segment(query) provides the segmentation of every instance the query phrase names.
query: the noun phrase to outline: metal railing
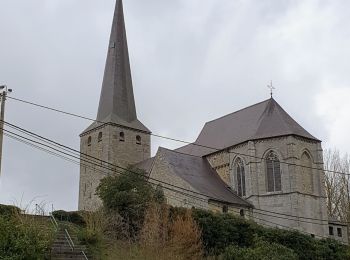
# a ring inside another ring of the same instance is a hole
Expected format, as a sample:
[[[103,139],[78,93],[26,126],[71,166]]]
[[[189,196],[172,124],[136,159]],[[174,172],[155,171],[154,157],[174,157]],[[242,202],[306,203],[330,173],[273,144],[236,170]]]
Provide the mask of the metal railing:
[[[75,246],[73,241],[68,231],[67,230],[66,228],[65,231],[65,237],[68,243],[72,250],[73,252],[75,247]]]
[[[51,222],[55,228],[57,232],[58,228],[58,224],[55,218],[52,213],[51,211],[50,216],[50,218]]]
[[[69,245],[72,251],[74,251],[75,247],[74,243],[67,229],[64,229],[65,233],[65,238]],[[50,219],[52,223],[56,230],[57,232],[59,227],[58,223],[55,218],[53,214],[54,208],[53,210],[53,205],[52,207],[52,212],[48,215],[50,215]],[[81,252],[85,259],[86,260],[88,260],[88,258],[83,250]]]
[[[42,206],[38,205],[40,204],[35,204],[35,215],[45,216],[45,211]]]

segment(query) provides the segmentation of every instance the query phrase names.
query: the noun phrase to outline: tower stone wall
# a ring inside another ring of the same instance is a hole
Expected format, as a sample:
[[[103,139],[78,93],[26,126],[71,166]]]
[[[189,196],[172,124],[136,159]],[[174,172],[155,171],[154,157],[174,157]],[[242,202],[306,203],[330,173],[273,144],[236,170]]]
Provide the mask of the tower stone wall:
[[[79,202],[79,210],[83,210],[92,211],[101,206],[101,201],[96,194],[96,189],[100,183],[101,179],[107,176],[121,173],[129,166],[144,160],[150,158],[150,131],[138,120],[136,110],[128,50],[126,33],[122,0],[116,0],[115,8],[104,74],[96,122],[92,123],[81,135],[81,143],[80,147],[81,153]]]
[[[118,174],[130,165],[140,162],[146,159],[150,158],[150,134],[135,130],[109,124],[106,124],[102,126],[85,133],[81,137],[81,153],[92,157],[82,156],[80,170],[81,174],[80,179],[79,202],[79,210],[83,210],[92,211],[98,209],[102,204],[100,199],[96,194],[96,190],[102,178],[112,175]]]

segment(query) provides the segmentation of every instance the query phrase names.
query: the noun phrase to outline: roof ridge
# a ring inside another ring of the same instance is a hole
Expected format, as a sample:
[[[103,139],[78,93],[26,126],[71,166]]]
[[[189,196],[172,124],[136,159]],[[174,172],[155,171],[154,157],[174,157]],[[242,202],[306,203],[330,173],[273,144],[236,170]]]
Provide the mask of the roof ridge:
[[[198,156],[191,154],[186,153],[177,151],[172,149],[167,148],[160,146],[158,147],[159,151],[160,149],[165,150],[179,154],[190,156],[198,158],[203,158],[203,156]],[[187,145],[193,145],[193,143],[189,144]]]
[[[272,99],[270,98],[268,99],[267,99],[263,101],[257,103],[246,107],[230,113],[225,115],[212,120],[206,122],[206,124],[210,123],[223,118],[230,116],[234,114],[242,111],[246,109],[248,109],[255,106],[259,105]]]

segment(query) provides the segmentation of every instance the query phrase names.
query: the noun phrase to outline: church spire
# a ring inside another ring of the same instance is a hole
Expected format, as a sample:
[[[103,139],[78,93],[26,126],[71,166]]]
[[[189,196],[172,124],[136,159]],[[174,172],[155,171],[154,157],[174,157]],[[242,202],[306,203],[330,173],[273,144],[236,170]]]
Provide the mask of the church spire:
[[[124,18],[124,17],[122,0],[117,0],[115,10],[108,51],[104,74],[103,84],[101,92],[97,118],[98,121],[108,122],[124,125],[133,121],[137,120],[133,89],[130,66]]]

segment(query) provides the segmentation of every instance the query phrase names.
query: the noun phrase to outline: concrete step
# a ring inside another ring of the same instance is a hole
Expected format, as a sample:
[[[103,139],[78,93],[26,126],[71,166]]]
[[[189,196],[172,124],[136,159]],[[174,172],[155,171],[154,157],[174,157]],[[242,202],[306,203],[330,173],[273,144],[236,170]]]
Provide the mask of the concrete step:
[[[77,259],[78,260],[83,259],[81,260],[86,260],[82,252],[83,250],[86,254],[86,246],[82,245],[79,244],[76,235],[75,235],[71,233],[70,232],[71,238],[74,242],[75,246],[73,252],[67,240],[66,234],[64,229],[60,229],[56,235],[55,241],[53,243],[51,249],[51,259],[54,260],[73,260]],[[89,260],[92,258],[88,256]]]
[[[68,251],[86,251],[86,247],[78,246],[74,247],[74,250],[71,250],[73,249],[69,246],[63,246],[59,247],[53,246],[52,248],[51,246],[51,251],[59,252]]]

